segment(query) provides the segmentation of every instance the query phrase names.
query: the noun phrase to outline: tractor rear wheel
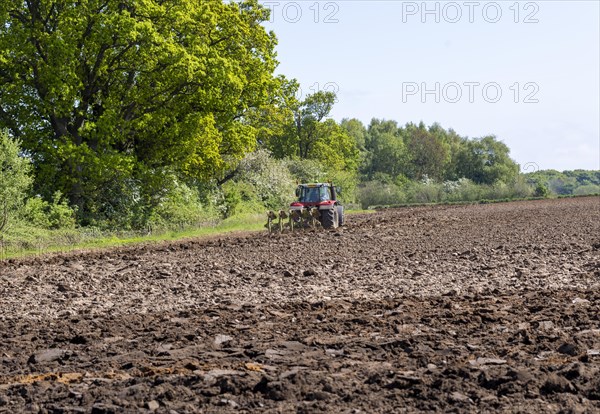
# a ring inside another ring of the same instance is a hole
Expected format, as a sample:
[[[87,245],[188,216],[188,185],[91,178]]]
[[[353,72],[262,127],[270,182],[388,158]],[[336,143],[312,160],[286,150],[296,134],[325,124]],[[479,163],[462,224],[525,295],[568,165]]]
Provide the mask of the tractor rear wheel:
[[[337,210],[338,209],[334,208],[332,209],[322,210],[321,213],[322,220],[322,224],[323,228],[327,229],[336,228],[338,227],[338,219],[339,219]]]
[[[341,227],[344,225],[344,207],[342,206],[337,206],[338,218],[338,226]]]

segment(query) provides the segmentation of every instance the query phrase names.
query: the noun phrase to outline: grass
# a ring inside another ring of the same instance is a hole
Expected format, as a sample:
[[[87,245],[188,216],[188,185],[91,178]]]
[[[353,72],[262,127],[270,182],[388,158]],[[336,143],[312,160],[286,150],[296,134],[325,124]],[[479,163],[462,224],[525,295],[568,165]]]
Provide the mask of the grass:
[[[16,225],[5,235],[0,235],[0,260],[36,256],[51,253],[61,253],[79,250],[94,250],[150,243],[155,243],[205,237],[238,232],[252,232],[265,231],[264,225],[266,221],[265,214],[245,214],[231,217],[224,220],[215,225],[211,225],[175,230],[165,230],[150,234],[142,234],[138,232],[101,232],[83,228],[71,230],[46,230],[27,226],[22,224]],[[350,210],[345,214],[371,214],[376,212],[372,210]]]
[[[344,215],[366,214],[372,214],[376,213],[376,211],[371,209],[357,209],[355,210],[351,210],[345,211]]]
[[[92,250],[146,243],[154,243],[192,238],[206,237],[234,232],[247,232],[258,231],[264,228],[263,214],[248,214],[227,219],[216,225],[209,225],[200,227],[175,230],[165,230],[150,234],[142,234],[138,232],[90,232],[85,228],[70,230],[46,230],[24,226],[15,226],[5,238],[0,240],[0,260],[5,259],[34,256],[47,253],[65,252],[77,250]]]

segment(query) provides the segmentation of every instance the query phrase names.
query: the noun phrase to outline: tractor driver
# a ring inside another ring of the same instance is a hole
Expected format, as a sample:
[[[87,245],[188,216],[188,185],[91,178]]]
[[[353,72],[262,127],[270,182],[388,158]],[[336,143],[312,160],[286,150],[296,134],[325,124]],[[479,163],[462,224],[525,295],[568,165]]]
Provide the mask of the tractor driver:
[[[324,186],[319,187],[312,187],[308,188],[305,194],[304,198],[305,202],[316,203],[324,201],[328,201],[331,200],[331,196],[329,187]]]
[[[320,201],[329,201],[331,198],[330,190],[327,186],[323,186],[321,187],[320,188]]]

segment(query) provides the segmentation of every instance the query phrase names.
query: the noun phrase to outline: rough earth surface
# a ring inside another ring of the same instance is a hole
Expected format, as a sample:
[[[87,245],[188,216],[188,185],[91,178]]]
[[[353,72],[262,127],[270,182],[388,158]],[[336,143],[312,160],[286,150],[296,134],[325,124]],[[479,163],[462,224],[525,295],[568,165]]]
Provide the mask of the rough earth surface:
[[[600,197],[482,205],[409,208],[347,217],[347,226],[338,230],[275,235],[259,233],[0,262],[0,412],[84,413],[150,412],[165,413],[206,412],[300,412],[378,413],[397,412],[600,412]]]

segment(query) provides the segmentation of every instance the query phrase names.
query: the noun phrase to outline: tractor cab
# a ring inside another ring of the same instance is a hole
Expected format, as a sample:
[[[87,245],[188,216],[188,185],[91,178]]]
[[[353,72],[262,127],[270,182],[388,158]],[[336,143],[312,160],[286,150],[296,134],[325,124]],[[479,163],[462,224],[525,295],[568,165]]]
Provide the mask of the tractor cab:
[[[299,203],[318,203],[335,200],[332,193],[332,188],[327,185],[318,185],[312,186],[306,185],[302,185],[297,188],[297,195]]]

